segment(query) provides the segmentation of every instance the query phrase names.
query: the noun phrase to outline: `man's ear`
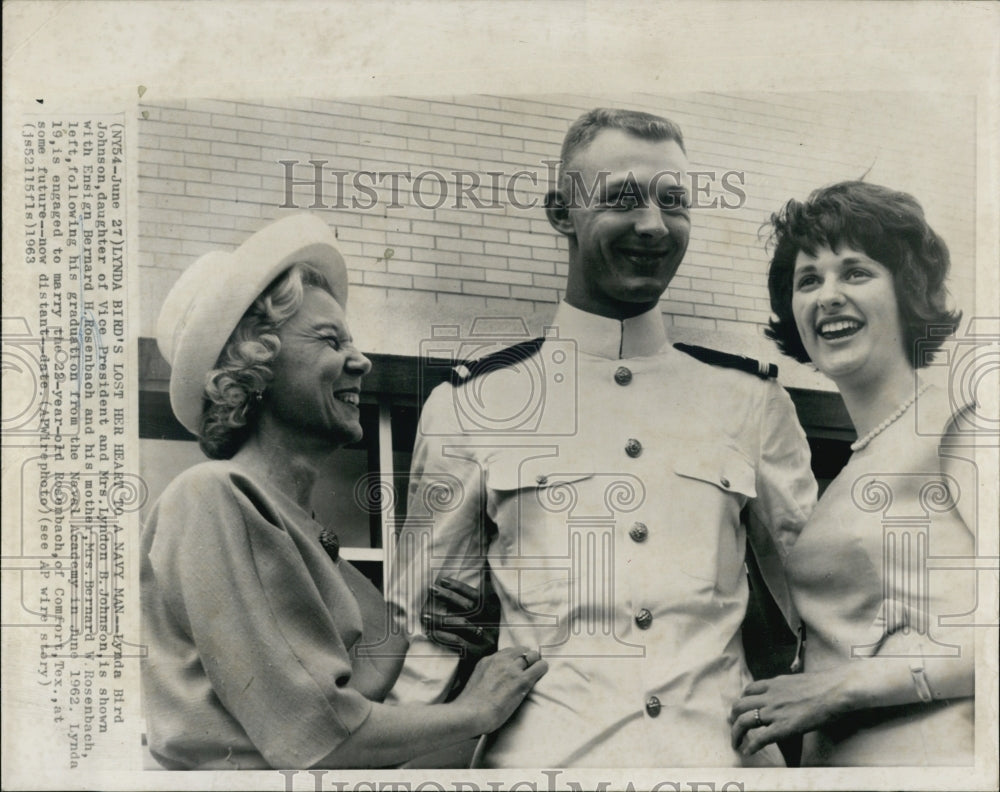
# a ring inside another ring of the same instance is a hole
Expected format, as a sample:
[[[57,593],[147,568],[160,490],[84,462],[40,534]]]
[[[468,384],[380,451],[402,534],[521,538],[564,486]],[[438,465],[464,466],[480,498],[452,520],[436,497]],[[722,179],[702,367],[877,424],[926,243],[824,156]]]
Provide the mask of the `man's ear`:
[[[561,191],[557,189],[550,189],[545,197],[545,207],[546,215],[553,228],[564,235],[571,236],[575,233],[570,217],[568,207]]]

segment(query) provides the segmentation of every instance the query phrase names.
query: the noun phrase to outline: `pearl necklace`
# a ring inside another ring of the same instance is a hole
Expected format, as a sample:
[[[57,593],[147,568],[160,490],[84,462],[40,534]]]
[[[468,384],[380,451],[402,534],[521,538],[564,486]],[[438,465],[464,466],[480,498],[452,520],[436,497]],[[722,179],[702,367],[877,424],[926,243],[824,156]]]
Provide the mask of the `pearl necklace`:
[[[906,413],[906,412],[919,396],[928,389],[930,383],[924,383],[919,388],[915,394],[906,400],[887,418],[862,438],[852,443],[850,447],[852,452],[855,452],[863,449],[876,437],[884,431]]]

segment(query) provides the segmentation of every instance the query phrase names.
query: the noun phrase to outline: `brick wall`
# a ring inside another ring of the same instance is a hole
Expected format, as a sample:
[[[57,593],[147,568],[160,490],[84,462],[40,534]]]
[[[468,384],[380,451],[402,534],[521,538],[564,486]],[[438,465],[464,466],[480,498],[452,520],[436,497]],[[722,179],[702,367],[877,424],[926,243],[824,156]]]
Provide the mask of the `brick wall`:
[[[232,101],[193,100],[142,106],[146,119],[140,123],[140,248],[143,279],[142,335],[152,335],[161,300],[180,271],[208,249],[236,245],[268,220],[293,211],[286,203],[310,210],[317,198],[312,183],[286,190],[286,169],[298,180],[314,180],[313,160],[325,160],[320,212],[336,230],[353,284],[350,317],[356,334],[371,351],[412,353],[432,322],[464,322],[481,313],[525,316],[533,332],[544,323],[560,296],[566,272],[566,243],[546,222],[541,202],[566,126],[585,110],[598,105],[631,107],[669,116],[683,127],[692,168],[707,173],[702,203],[720,202],[694,211],[691,242],[685,262],[661,304],[676,337],[723,336],[729,346],[774,355],[759,333],[767,318],[766,255],[757,231],[768,215],[790,197],[803,197],[816,186],[868,173],[868,180],[914,192],[951,248],[956,267],[953,289],[960,303],[971,304],[974,239],[974,104],[961,97],[873,94],[705,94],[671,97],[485,96],[439,99],[383,97],[373,99]],[[740,197],[719,182],[725,172],[746,198],[738,208],[727,208]],[[399,173],[395,194],[389,177],[359,177],[358,172]]]

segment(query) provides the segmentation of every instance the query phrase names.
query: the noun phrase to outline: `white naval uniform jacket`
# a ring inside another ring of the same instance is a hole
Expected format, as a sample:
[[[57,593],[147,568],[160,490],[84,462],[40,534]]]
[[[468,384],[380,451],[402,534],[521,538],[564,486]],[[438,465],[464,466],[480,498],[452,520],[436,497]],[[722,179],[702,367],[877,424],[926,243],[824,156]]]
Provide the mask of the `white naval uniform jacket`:
[[[742,759],[730,746],[729,710],[750,677],[744,661],[740,630],[748,602],[741,509],[748,503],[774,556],[783,557],[797,537],[817,497],[807,443],[788,394],[774,381],[700,362],[668,345],[658,309],[622,322],[583,312],[563,303],[554,318],[559,338],[548,338],[534,357],[456,386],[446,383],[435,389],[423,408],[413,459],[406,522],[399,539],[387,597],[405,623],[412,644],[392,696],[399,701],[439,702],[448,690],[457,656],[430,643],[420,630],[419,617],[427,585],[446,573],[479,588],[481,567],[487,563],[502,604],[500,647],[518,644],[539,647],[550,668],[509,722],[488,740],[483,764],[495,767],[611,767],[739,766]],[[754,763],[781,764],[780,752],[772,745]]]

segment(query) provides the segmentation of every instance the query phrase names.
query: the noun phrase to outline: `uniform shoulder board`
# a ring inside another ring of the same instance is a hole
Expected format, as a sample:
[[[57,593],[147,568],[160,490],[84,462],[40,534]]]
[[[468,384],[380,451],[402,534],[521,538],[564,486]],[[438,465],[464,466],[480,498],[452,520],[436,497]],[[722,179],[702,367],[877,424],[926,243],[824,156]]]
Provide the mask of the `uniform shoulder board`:
[[[763,379],[775,379],[778,375],[778,366],[773,363],[768,363],[744,356],[715,350],[709,348],[681,343],[674,343],[674,348],[689,355],[705,363],[740,370],[757,376]]]
[[[484,374],[510,366],[527,359],[537,353],[546,337],[540,337],[518,343],[477,359],[458,364],[451,370],[450,381],[453,386],[458,386]]]

